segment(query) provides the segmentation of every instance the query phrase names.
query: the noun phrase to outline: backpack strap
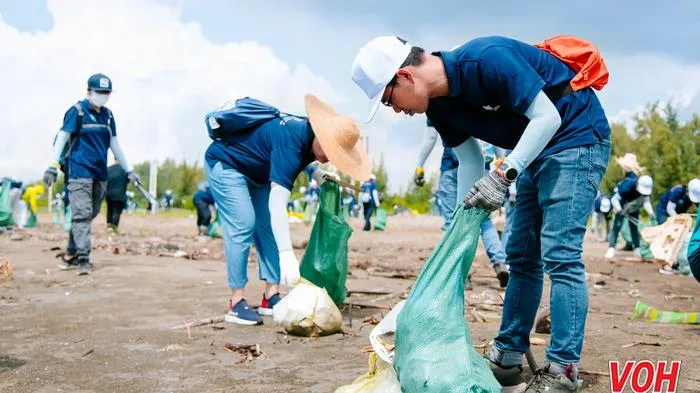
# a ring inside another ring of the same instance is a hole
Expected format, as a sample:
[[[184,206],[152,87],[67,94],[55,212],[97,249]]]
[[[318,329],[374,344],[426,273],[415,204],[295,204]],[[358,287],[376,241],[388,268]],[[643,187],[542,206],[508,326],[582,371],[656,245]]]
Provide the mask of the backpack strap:
[[[543,90],[543,91],[552,102],[556,104],[556,102],[562,98],[567,96],[573,92],[571,85],[571,79],[566,81]]]
[[[82,128],[83,124],[84,113],[80,101],[72,106],[78,111],[77,124],[77,128],[70,136],[69,144],[65,152],[63,159],[62,168],[69,158],[73,148],[77,141]],[[66,173],[68,168],[66,164],[66,168],[64,169],[64,173]]]

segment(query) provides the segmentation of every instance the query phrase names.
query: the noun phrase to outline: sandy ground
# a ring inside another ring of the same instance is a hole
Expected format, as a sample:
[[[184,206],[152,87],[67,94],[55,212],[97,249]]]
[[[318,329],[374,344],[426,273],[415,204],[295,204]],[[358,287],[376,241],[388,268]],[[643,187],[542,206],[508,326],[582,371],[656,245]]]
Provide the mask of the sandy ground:
[[[0,235],[0,258],[8,258],[14,265],[13,280],[0,285],[0,392],[331,392],[366,372],[367,354],[359,352],[367,345],[370,326],[363,326],[363,318],[386,311],[374,309],[353,309],[351,326],[347,307],[344,311],[346,334],[314,339],[290,337],[266,318],[264,327],[243,327],[222,323],[189,329],[170,329],[188,321],[223,315],[228,302],[221,240],[196,241],[192,235],[195,226],[192,218],[124,216],[120,235],[108,236],[102,215],[95,221],[94,254],[95,272],[87,277],[57,270],[52,247],[64,247],[65,233],[48,224],[16,233]],[[660,275],[655,264],[624,262],[610,263],[601,259],[606,245],[594,241],[589,233],[584,254],[589,276],[590,306],[583,354],[582,369],[607,373],[609,360],[682,360],[678,392],[700,392],[700,327],[696,325],[664,325],[628,320],[637,299],[667,310],[700,311],[700,286],[692,278]],[[438,217],[391,217],[387,232],[362,233],[359,220],[351,222],[355,230],[351,238],[349,290],[374,289],[398,294],[393,298],[376,302],[390,306],[399,301],[442,234]],[[498,284],[480,245],[474,268],[474,290],[468,293],[472,298],[486,290],[499,291]],[[470,323],[474,344],[483,348],[498,332],[498,312],[495,318]],[[265,356],[241,362],[243,355],[225,350],[224,344],[258,344]],[[610,392],[609,377],[585,375],[585,392]],[[259,304],[263,287],[257,279],[255,262],[251,262],[248,296],[251,304]],[[307,237],[311,228],[299,223],[292,228],[295,239]],[[543,360],[544,344],[532,348],[539,362]],[[351,296],[357,302],[373,299],[371,295]],[[640,345],[622,348],[637,341],[661,346]],[[599,290],[592,285],[603,279],[606,284]],[[667,295],[689,295],[693,298],[671,298]],[[40,222],[49,223],[49,216],[40,216]],[[186,253],[191,259],[172,257]],[[405,279],[382,277],[394,274]],[[532,334],[547,340],[547,335]]]

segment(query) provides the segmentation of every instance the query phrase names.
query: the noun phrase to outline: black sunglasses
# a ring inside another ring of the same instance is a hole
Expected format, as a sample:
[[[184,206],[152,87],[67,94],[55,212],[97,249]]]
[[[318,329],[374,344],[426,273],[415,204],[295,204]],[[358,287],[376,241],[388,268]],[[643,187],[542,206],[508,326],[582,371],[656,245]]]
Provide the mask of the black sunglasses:
[[[392,101],[393,92],[397,82],[397,79],[396,74],[392,79],[387,86],[387,87],[391,86],[390,94],[386,101],[382,101],[383,106],[391,107],[392,105],[391,101]]]

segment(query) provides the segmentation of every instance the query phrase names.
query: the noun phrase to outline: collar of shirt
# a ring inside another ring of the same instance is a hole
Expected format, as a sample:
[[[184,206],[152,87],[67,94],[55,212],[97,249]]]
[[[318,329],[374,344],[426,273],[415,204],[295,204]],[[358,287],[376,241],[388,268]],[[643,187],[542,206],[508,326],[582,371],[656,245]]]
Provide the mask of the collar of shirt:
[[[455,53],[448,51],[441,51],[431,53],[442,60],[448,82],[449,95],[453,97],[463,93],[461,83],[457,57]]]

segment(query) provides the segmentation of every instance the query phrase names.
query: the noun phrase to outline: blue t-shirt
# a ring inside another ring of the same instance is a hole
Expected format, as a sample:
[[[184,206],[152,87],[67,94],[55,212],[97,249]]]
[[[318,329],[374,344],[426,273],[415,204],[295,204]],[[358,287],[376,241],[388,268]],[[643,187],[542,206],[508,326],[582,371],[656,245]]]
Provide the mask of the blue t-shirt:
[[[673,202],[676,206],[675,211],[678,213],[684,213],[688,211],[692,205],[692,204],[687,193],[687,186],[683,185],[679,185],[673,187],[662,195],[657,206],[657,212],[663,210],[665,216],[666,209],[669,202]]]
[[[486,37],[473,40],[454,50],[434,53],[442,59],[449,83],[449,96],[430,99],[427,116],[440,134],[445,145],[451,147],[458,146],[472,136],[501,148],[514,149],[530,119],[524,115],[539,91],[563,84],[575,77],[575,72],[551,54],[526,43],[503,37]],[[555,104],[561,117],[561,125],[540,156],[546,156],[566,149],[593,144],[600,139],[608,139],[611,131],[601,104],[591,88],[586,88],[559,99]]]
[[[258,185],[273,182],[291,191],[295,179],[306,166],[315,160],[312,150],[314,135],[308,120],[300,117],[288,116],[284,120],[274,119],[268,121],[249,131],[232,134],[226,137],[226,141],[216,140],[210,145],[205,154],[205,159],[211,168],[219,161],[224,168],[236,170]]]
[[[624,205],[624,204],[635,200],[641,196],[636,187],[637,183],[638,177],[634,172],[627,172],[625,177],[618,185],[618,189],[617,193],[621,196],[621,204]]]
[[[378,192],[378,187],[375,180],[370,180],[361,184],[361,199],[363,203],[368,203],[372,201],[374,192],[376,189]]]
[[[212,206],[215,202],[212,194],[210,188],[207,187],[205,190],[197,190],[193,196],[193,203],[197,204],[200,200]]]
[[[87,178],[102,181],[107,181],[107,156],[111,138],[116,135],[116,126],[112,115],[108,108],[102,107],[98,113],[88,100],[84,99],[80,103],[83,113],[82,126],[78,125],[79,113],[75,107],[71,107],[65,114],[61,130],[69,133],[73,133],[79,130],[79,136],[75,141],[67,161],[68,175],[70,179]],[[72,143],[72,138],[67,143]]]

